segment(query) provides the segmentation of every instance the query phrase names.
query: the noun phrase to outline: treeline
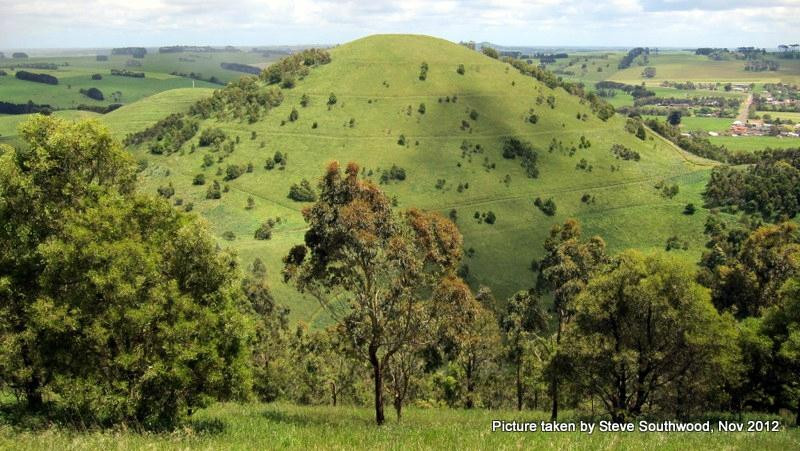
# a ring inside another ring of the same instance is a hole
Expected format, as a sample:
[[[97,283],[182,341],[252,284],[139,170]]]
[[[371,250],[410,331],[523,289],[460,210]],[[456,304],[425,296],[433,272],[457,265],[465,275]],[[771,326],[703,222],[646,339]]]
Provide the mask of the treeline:
[[[777,61],[769,60],[753,60],[746,62],[744,67],[745,71],[759,72],[766,71],[777,71],[781,65]]]
[[[221,48],[208,46],[191,46],[179,45],[177,46],[165,46],[158,49],[158,53],[207,53],[230,52],[240,52],[241,50],[232,46],[226,46]]]
[[[649,55],[649,48],[636,47],[632,49],[622,58],[618,64],[618,69],[625,69],[631,66],[634,60],[641,55]]]
[[[279,89],[265,88],[259,85],[257,78],[245,76],[228,84],[225,88],[214,91],[211,97],[200,100],[190,107],[189,114],[198,116],[205,119],[214,116],[221,120],[230,119],[247,119],[249,123],[254,123],[264,114],[271,109],[281,104],[283,100],[283,94]]]
[[[15,75],[17,79],[35,82],[54,85],[57,85],[59,81],[57,77],[47,74],[34,73],[26,71],[18,70]]]
[[[16,68],[15,67],[32,69],[49,70],[58,70],[59,65],[52,63],[17,63],[12,66],[8,66],[12,69]]]
[[[655,105],[680,105],[703,106],[725,108],[738,108],[741,102],[738,98],[734,98],[716,97],[710,96],[683,98],[665,97],[659,97],[648,96],[634,99],[634,106]]]
[[[169,74],[176,76],[188,78],[200,81],[205,81],[214,84],[225,85],[225,82],[221,80],[215,76],[211,76],[207,78],[200,73],[191,72],[187,74],[182,72],[174,71]]]
[[[174,113],[160,120],[152,126],[142,131],[127,135],[124,141],[125,146],[138,145],[150,140],[149,151],[157,155],[166,154],[170,154],[179,151],[182,145],[194,137],[199,128],[198,121],[186,118],[182,114]]]
[[[135,58],[143,58],[146,56],[147,52],[146,48],[140,47],[125,47],[123,48],[113,48],[111,54],[114,55],[130,55]]]
[[[608,81],[603,81],[595,83],[595,87],[598,91],[603,90],[620,90],[629,94],[636,99],[647,97],[655,97],[655,92],[647,89],[646,87],[639,85],[631,85],[618,82]]]
[[[723,145],[714,145],[708,138],[694,135],[684,136],[678,127],[670,124],[653,118],[644,121],[647,126],[655,132],[671,141],[679,147],[695,155],[705,158],[716,160],[722,162],[733,162],[737,158],[737,154],[730,151]]]
[[[298,79],[302,79],[307,75],[312,67],[320,65],[328,64],[331,60],[330,54],[324,50],[311,48],[284,58],[261,71],[260,78],[269,84],[276,84],[280,83],[281,87],[288,88],[292,88]]]
[[[56,109],[49,104],[36,104],[31,101],[21,104],[0,101],[0,114],[12,114],[10,115],[26,114],[41,113],[47,115],[51,114]]]
[[[75,108],[78,110],[90,111],[101,114],[106,114],[112,112],[124,105],[119,103],[114,103],[106,106],[94,105],[90,105],[80,104]]]
[[[222,69],[240,72],[246,73],[254,75],[258,75],[261,73],[261,69],[257,67],[245,64],[235,63],[231,63],[223,62],[219,64]]]
[[[135,72],[124,69],[110,69],[110,74],[116,76],[122,76],[136,78],[145,78],[145,72]]]

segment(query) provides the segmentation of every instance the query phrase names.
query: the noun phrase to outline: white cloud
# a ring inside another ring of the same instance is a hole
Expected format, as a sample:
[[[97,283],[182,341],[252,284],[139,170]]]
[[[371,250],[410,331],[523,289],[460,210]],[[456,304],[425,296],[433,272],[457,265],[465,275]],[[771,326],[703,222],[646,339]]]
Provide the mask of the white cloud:
[[[553,45],[657,45],[661,46],[742,45],[774,46],[785,40],[790,40],[800,26],[800,0],[612,0],[605,2],[585,0],[409,0],[405,1],[365,0],[209,0],[201,2],[186,0],[78,0],[67,2],[60,0],[0,0],[0,48],[23,47],[154,45],[177,43],[210,44],[335,43],[378,32],[404,32],[432,34],[455,40],[462,39],[487,40],[504,44]]]

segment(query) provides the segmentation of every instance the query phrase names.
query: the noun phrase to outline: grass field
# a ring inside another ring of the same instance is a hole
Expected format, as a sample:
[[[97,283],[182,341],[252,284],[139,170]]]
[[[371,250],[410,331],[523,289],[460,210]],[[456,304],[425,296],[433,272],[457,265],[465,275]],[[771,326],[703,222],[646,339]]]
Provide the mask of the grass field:
[[[765,114],[769,114],[774,119],[779,118],[782,120],[791,120],[796,123],[800,122],[800,112],[785,112],[763,111],[757,111],[757,114],[762,116]]]
[[[696,433],[618,432],[514,432],[491,432],[492,420],[540,422],[549,420],[548,413],[531,411],[432,409],[406,408],[402,422],[397,423],[392,416],[383,427],[375,427],[371,409],[352,407],[302,407],[285,404],[244,404],[220,403],[197,413],[190,424],[182,430],[164,434],[150,433],[142,434],[124,430],[100,431],[77,431],[53,427],[40,430],[18,431],[9,426],[0,426],[0,449],[46,450],[59,449],[151,450],[172,449],[242,450],[247,449],[381,449],[404,450],[433,449],[488,449],[492,450],[523,449],[595,450],[600,449],[641,450],[775,450],[782,451],[800,448],[800,430],[795,428],[776,432]],[[579,421],[568,413],[560,419],[564,422]]]
[[[474,249],[474,256],[465,260],[472,286],[489,285],[501,300],[535,282],[529,263],[541,255],[542,243],[552,225],[574,216],[583,223],[587,233],[600,233],[614,252],[633,246],[647,250],[662,250],[668,237],[677,234],[689,242],[689,251],[677,251],[689,261],[696,261],[703,248],[704,209],[692,216],[681,214],[685,203],[702,204],[700,193],[713,163],[688,155],[660,138],[649,135],[645,143],[624,131],[625,118],[618,116],[602,123],[576,98],[559,89],[555,91],[499,62],[447,41],[417,36],[382,35],[359,40],[332,50],[332,63],[318,68],[292,90],[286,90],[284,103],[257,123],[204,121],[202,127],[220,127],[230,136],[242,139],[235,152],[221,165],[253,163],[255,171],[227,183],[230,190],[220,201],[205,200],[206,186],[192,186],[192,178],[200,171],[205,148],[186,155],[154,156],[139,148],[134,157],[150,160],[142,182],[149,193],[170,182],[176,189],[175,197],[194,204],[194,211],[209,220],[216,235],[232,231],[237,239],[222,244],[234,247],[246,263],[259,256],[268,264],[276,297],[292,309],[292,318],[319,325],[327,322],[315,301],[301,297],[279,279],[281,259],[291,246],[302,241],[305,225],[299,213],[305,205],[287,199],[288,186],[305,178],[315,182],[329,160],[360,162],[377,182],[380,171],[395,164],[407,170],[407,180],[382,186],[403,207],[419,207],[444,213],[456,210],[466,249]],[[501,157],[502,139],[511,135],[530,141],[539,151],[540,177],[528,179],[518,161]],[[252,234],[262,221],[277,216],[283,219],[270,241],[255,241]],[[617,160],[609,148],[618,142],[641,153],[641,162]],[[264,161],[278,151],[289,155],[286,171],[264,170]],[[557,204],[556,216],[546,216],[533,205],[534,198],[553,198]],[[156,105],[146,99],[137,106],[141,112],[166,114],[173,101]],[[680,194],[666,200],[653,185],[661,181],[680,186]],[[494,226],[476,221],[473,214],[493,211],[498,218]],[[481,145],[484,151],[462,158],[461,144]],[[123,108],[104,118],[124,125],[129,117]],[[419,67],[424,60],[430,66],[426,82],[418,79]],[[570,155],[582,135],[592,143],[589,149],[578,149]],[[208,179],[221,179],[216,165],[204,171]],[[525,120],[531,108],[540,116],[535,126]],[[299,106],[300,95],[306,93],[312,101],[306,109]],[[332,91],[339,101],[330,110],[325,104]],[[300,112],[296,122],[285,121],[293,107]],[[535,99],[554,96],[555,109]],[[251,211],[244,208],[250,195],[257,204]],[[562,147],[549,152],[551,141],[561,141]],[[592,171],[575,168],[582,158]],[[459,63],[467,67],[464,76],[455,72]],[[582,195],[594,196],[594,203],[581,202]],[[469,182],[469,188],[460,193],[456,186]],[[406,146],[396,144],[401,133],[406,139]],[[420,103],[426,103],[426,113],[416,112]],[[578,113],[588,113],[587,122],[576,118]],[[460,129],[462,119],[471,123],[467,130]],[[476,121],[468,117],[473,108],[479,115]],[[438,179],[446,180],[442,190],[435,187]]]
[[[706,57],[686,52],[678,53],[664,53],[657,55],[650,54],[648,66],[656,67],[656,76],[646,80],[647,84],[657,84],[664,80],[675,81],[732,82],[775,83],[779,82],[790,83],[798,83],[800,79],[800,60],[779,60],[780,66],[779,71],[751,72],[744,70],[744,61],[739,60],[721,61],[715,61]],[[645,80],[641,74],[644,66],[634,66],[615,72],[609,79],[616,81],[634,84],[638,84]]]
[[[28,58],[24,63],[52,63],[61,65],[57,70],[23,69],[30,72],[51,74],[60,80],[57,86],[15,79],[11,61],[2,63],[0,67],[6,67],[7,76],[0,77],[0,101],[15,103],[26,103],[30,100],[38,104],[48,104],[58,108],[69,109],[81,104],[102,106],[115,103],[110,94],[121,91],[120,102],[127,104],[166,90],[191,87],[219,88],[218,84],[169,75],[173,72],[201,74],[206,79],[213,76],[224,82],[241,77],[243,73],[220,68],[220,62],[230,62],[246,64],[265,64],[272,60],[258,53],[244,52],[221,52],[217,53],[172,53],[166,54],[152,53],[137,61],[141,63],[141,67],[126,67],[126,61],[133,59],[124,55],[110,56],[108,61],[96,61],[95,56],[69,56]],[[137,72],[145,72],[145,79],[110,75],[110,68],[127,69]],[[97,101],[82,95],[78,90],[96,87],[104,93],[105,100]],[[102,80],[91,80],[92,74],[102,74]]]
[[[724,145],[729,149],[735,151],[745,151],[747,152],[764,149],[768,147],[773,148],[796,148],[800,147],[800,139],[796,138],[775,137],[767,136],[721,136],[717,137],[708,137],[713,144]]]

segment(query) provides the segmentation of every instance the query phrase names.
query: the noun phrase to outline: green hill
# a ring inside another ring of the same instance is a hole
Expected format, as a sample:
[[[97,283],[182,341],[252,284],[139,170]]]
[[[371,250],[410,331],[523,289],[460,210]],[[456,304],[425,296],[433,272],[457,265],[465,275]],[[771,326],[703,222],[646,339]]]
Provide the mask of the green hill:
[[[375,182],[394,165],[405,170],[405,181],[391,180],[382,187],[397,199],[400,206],[437,210],[447,215],[454,209],[470,255],[464,259],[471,285],[488,285],[500,299],[533,284],[532,260],[540,256],[542,243],[552,225],[573,216],[582,222],[586,234],[601,234],[614,252],[631,246],[647,250],[662,249],[673,235],[689,247],[675,251],[695,261],[702,249],[704,209],[690,216],[682,213],[686,203],[702,204],[700,196],[711,164],[685,153],[649,132],[644,142],[625,130],[626,118],[617,115],[605,122],[592,113],[589,103],[558,88],[554,90],[505,63],[447,41],[424,36],[380,35],[365,38],[331,49],[331,63],[314,68],[291,89],[283,89],[284,101],[257,121],[208,119],[200,122],[200,131],[216,126],[239,144],[222,162],[203,169],[204,155],[221,156],[204,147],[191,148],[199,133],[179,151],[168,155],[152,155],[145,144],[132,150],[137,158],[149,161],[143,176],[145,188],[152,192],[171,183],[183,205],[192,203],[193,211],[207,218],[222,242],[236,248],[246,263],[258,256],[268,264],[276,297],[291,307],[293,320],[322,321],[317,304],[280,282],[281,259],[292,245],[302,241],[305,226],[299,211],[306,205],[287,198],[289,186],[306,178],[314,184],[328,161],[357,161]],[[529,177],[519,158],[503,157],[503,141],[510,136],[531,143],[538,153],[538,178]],[[149,98],[106,116],[117,131],[133,117],[165,109],[161,99],[175,91]],[[254,231],[266,218],[281,217],[269,241],[254,240]],[[228,182],[217,172],[231,165],[245,166],[250,162],[255,170]],[[214,178],[230,189],[218,200],[206,200],[206,190]],[[533,204],[537,197],[554,200],[557,212],[549,217]],[[285,168],[265,169],[265,162],[278,151],[288,156]],[[619,144],[639,154],[639,161],[619,159],[611,150]],[[678,193],[669,198],[655,185],[678,186]],[[473,217],[492,211],[497,219],[493,225]],[[206,186],[192,185],[195,174],[205,173]],[[428,67],[424,82],[420,76],[422,63]],[[255,200],[254,208],[246,209],[248,196]],[[328,105],[330,93],[336,94],[336,104]],[[305,108],[300,103],[304,93],[310,101]],[[293,108],[297,111],[297,120],[289,120]],[[533,113],[539,118],[535,124],[528,120]]]

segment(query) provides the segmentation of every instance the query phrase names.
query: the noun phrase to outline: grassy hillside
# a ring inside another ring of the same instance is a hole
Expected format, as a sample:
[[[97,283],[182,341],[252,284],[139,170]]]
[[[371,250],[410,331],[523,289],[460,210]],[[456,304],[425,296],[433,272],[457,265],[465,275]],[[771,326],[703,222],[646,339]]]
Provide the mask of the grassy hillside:
[[[625,118],[616,116],[605,123],[592,114],[588,104],[560,89],[553,90],[501,62],[447,41],[422,36],[384,35],[361,39],[331,50],[332,63],[316,68],[292,90],[284,90],[285,101],[258,122],[206,120],[200,128],[219,127],[241,142],[224,163],[203,170],[202,163],[207,147],[190,154],[187,142],[183,152],[165,156],[150,155],[144,147],[133,152],[151,163],[143,176],[146,191],[173,183],[177,198],[210,221],[216,234],[232,232],[236,238],[229,242],[248,261],[260,256],[269,266],[276,295],[291,307],[294,320],[319,321],[318,306],[278,280],[282,257],[292,245],[302,241],[305,226],[299,213],[305,205],[286,198],[289,186],[306,178],[315,183],[329,160],[358,161],[375,182],[381,172],[395,165],[406,169],[407,179],[382,186],[403,207],[415,206],[447,213],[454,209],[472,257],[464,258],[472,285],[489,285],[501,299],[532,284],[531,260],[540,256],[542,243],[552,225],[574,216],[583,223],[587,233],[604,235],[613,251],[635,246],[647,250],[663,249],[667,239],[674,235],[687,242],[688,250],[675,251],[694,261],[702,251],[704,211],[691,216],[681,214],[686,203],[701,204],[700,195],[711,164],[684,153],[658,137],[649,136],[644,142],[624,131]],[[218,166],[253,164],[255,170],[227,183],[229,190],[220,200],[206,200],[206,186],[192,186],[192,178],[200,172],[223,183]],[[531,142],[538,151],[540,175],[537,179],[528,178],[518,159],[510,160],[502,157],[502,140],[510,135]],[[255,241],[252,234],[265,219],[282,217],[270,241]],[[617,143],[641,153],[640,162],[617,159],[610,148]],[[558,207],[555,216],[547,216],[532,204],[536,197],[553,198]],[[277,150],[289,156],[285,170],[263,168]],[[678,196],[666,198],[653,186],[662,181],[680,186]],[[474,219],[474,215],[493,211],[498,219],[493,225]],[[131,110],[122,109],[106,117],[125,124]],[[429,67],[426,81],[419,80],[420,66],[425,61]],[[588,149],[577,149],[582,135],[592,143]],[[527,121],[531,109],[540,117],[535,125]],[[299,105],[303,93],[312,100],[306,108]],[[333,91],[339,101],[329,108],[327,101]],[[293,107],[299,112],[296,122],[287,120]],[[255,198],[255,208],[245,209],[248,196]],[[149,111],[148,99],[139,104],[139,111]],[[466,67],[463,76],[455,72],[460,63]],[[551,108],[545,100],[552,95],[555,107]],[[425,114],[418,112],[420,103],[425,103]],[[477,111],[477,119],[470,118],[471,110]],[[582,202],[584,194],[595,201]],[[585,169],[576,168],[583,158]],[[401,134],[406,144],[397,144]],[[576,117],[586,113],[586,121]]]
[[[112,112],[102,116],[102,121],[107,124],[117,138],[122,139],[129,133],[141,130],[150,126],[164,117],[172,113],[185,112],[195,102],[212,94],[214,89],[204,88],[182,88],[159,93],[140,101],[122,107]]]
[[[788,450],[800,447],[800,431],[795,428],[778,432],[684,433],[601,432],[597,429],[590,435],[584,432],[491,432],[492,420],[546,422],[549,417],[545,412],[494,410],[461,410],[444,408],[422,409],[412,407],[405,409],[402,422],[397,424],[392,417],[385,426],[377,428],[372,423],[370,409],[349,407],[301,407],[284,404],[232,404],[218,403],[197,413],[185,429],[171,433],[155,434],[139,434],[127,431],[94,431],[78,432],[53,428],[30,432],[18,432],[7,426],[0,426],[0,448],[37,450],[66,449],[123,449],[127,450],[196,449],[389,449],[406,450],[429,449],[574,449],[583,450],[608,449],[667,450],[704,449],[713,450]],[[566,415],[563,422],[579,421]]]

